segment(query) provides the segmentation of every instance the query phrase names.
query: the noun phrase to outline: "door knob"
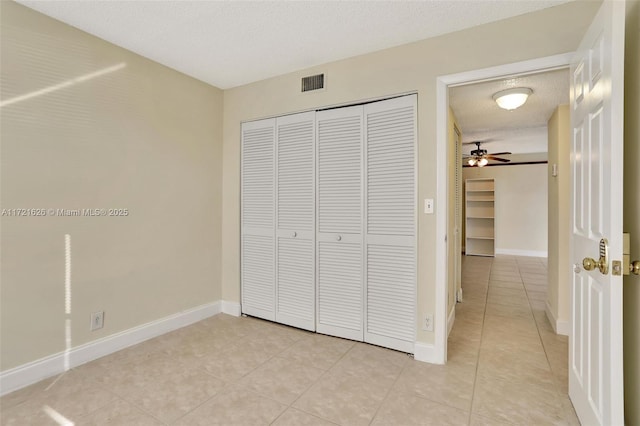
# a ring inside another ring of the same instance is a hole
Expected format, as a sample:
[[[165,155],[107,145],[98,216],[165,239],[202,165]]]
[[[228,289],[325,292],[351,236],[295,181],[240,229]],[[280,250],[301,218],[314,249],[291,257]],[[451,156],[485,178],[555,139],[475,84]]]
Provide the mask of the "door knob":
[[[605,275],[608,273],[608,264],[605,257],[602,257],[597,261],[586,256],[583,260],[582,265],[586,271],[591,271],[598,268],[601,273]]]
[[[623,233],[623,260],[621,266],[622,271],[624,275],[628,275],[629,273],[637,275],[640,275],[640,261],[630,261],[631,254],[630,247],[630,233]]]
[[[608,249],[608,240],[604,238],[599,241],[599,258],[597,261],[589,257],[584,257],[582,264],[585,270],[590,271],[594,270],[597,267],[602,274],[605,275],[608,273],[609,266]]]
[[[296,237],[297,236],[297,232],[293,231],[295,232],[292,232],[291,236],[292,234],[292,237]]]
[[[339,241],[341,241],[342,238],[341,235],[337,235],[339,236],[336,236],[336,240]]]
[[[594,270],[596,268],[597,264],[597,263],[594,259],[587,257],[583,259],[582,266],[583,266],[585,270],[590,271]]]

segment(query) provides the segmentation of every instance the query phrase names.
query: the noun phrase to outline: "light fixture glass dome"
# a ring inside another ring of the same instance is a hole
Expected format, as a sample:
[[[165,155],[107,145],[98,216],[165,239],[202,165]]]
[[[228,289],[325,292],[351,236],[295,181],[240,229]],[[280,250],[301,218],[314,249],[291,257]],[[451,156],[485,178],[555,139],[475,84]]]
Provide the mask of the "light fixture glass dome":
[[[518,108],[524,104],[533,91],[529,88],[514,88],[498,92],[493,95],[493,99],[495,100],[499,107],[508,110],[513,110]]]
[[[487,158],[483,158],[478,161],[478,165],[479,167],[483,167],[488,164],[488,160]]]

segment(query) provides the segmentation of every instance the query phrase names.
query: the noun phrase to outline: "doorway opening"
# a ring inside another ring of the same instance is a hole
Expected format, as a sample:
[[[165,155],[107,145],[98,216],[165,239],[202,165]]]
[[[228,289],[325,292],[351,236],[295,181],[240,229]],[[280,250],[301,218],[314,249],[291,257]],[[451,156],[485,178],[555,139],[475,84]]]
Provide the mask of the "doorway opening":
[[[464,214],[462,207],[463,179],[461,155],[464,149],[455,149],[452,139],[458,138],[460,143],[469,141],[465,133],[465,127],[451,118],[450,99],[451,91],[460,88],[495,84],[499,82],[511,81],[516,84],[518,79],[525,79],[545,73],[566,73],[570,62],[571,54],[566,54],[440,77],[437,81],[437,110],[438,130],[437,149],[438,179],[437,198],[438,214],[437,257],[436,316],[435,345],[442,362],[447,362],[447,337],[455,319],[455,303],[464,297],[460,284],[460,265],[464,230],[462,226]],[[474,141],[485,138],[495,138],[494,147],[474,147],[487,153],[500,152],[512,152],[511,157],[517,155],[513,148],[500,147],[498,139],[509,139],[513,136],[488,136],[485,132],[492,130],[479,128],[473,137]],[[537,158],[519,155],[518,162],[540,163],[547,160],[546,155]],[[537,139],[531,135],[522,135],[521,140]],[[487,171],[491,170],[506,169],[505,167],[486,167]],[[520,253],[512,252],[512,254],[527,255],[524,250]],[[532,131],[540,136],[541,129]],[[496,248],[500,251],[500,247],[493,246],[493,254]],[[542,255],[546,249],[535,254]],[[546,164],[538,166],[546,169]],[[543,144],[547,144],[545,135]],[[568,87],[565,96],[568,98]]]

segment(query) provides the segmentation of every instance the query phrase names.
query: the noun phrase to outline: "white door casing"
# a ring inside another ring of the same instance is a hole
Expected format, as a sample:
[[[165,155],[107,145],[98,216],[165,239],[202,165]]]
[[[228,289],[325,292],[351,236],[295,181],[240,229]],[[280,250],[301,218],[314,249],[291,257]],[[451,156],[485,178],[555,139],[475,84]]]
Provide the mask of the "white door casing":
[[[623,111],[624,41],[625,5],[623,1],[605,1],[584,37],[571,65],[571,94],[570,98],[572,138],[571,151],[572,187],[571,214],[571,255],[574,271],[571,287],[571,326],[569,346],[569,394],[581,422],[587,425],[623,425],[622,277],[612,274],[611,261],[622,259],[622,224]],[[582,267],[583,258],[599,259],[599,244],[602,237],[608,240],[608,272],[604,274],[597,268],[589,272]]]
[[[276,245],[275,274],[276,290],[275,321],[312,331],[315,330],[315,164],[314,156],[315,142],[315,111],[279,117],[276,120],[276,196]]]

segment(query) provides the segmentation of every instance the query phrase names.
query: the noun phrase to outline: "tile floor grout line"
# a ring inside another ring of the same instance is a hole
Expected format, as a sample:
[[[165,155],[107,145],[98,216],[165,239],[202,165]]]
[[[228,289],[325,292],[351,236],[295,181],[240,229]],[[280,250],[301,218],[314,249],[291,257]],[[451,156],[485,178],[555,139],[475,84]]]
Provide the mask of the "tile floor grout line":
[[[525,284],[525,293],[527,297],[529,308],[533,317],[536,328],[537,334],[543,349],[549,370],[552,374],[554,379],[553,382],[553,388],[560,397],[564,396],[564,392],[560,389],[558,384],[556,375],[552,367],[548,352],[548,349],[544,342],[538,321],[535,316],[533,307],[531,303],[531,299],[529,297],[529,292]],[[560,407],[562,411],[564,421],[568,421],[567,415],[564,412],[564,407],[561,403]],[[544,268],[547,272],[547,277],[548,275],[548,268]],[[518,270],[521,276],[520,268],[518,266]],[[548,287],[548,278],[547,279],[547,289]],[[524,285],[524,278],[522,278],[523,282]]]
[[[488,299],[489,295],[489,286],[490,278],[494,260],[491,258],[490,263],[489,274],[487,278],[486,285],[486,293],[484,303],[484,308],[482,320],[482,324],[480,334],[480,343],[478,348],[478,352],[476,360],[476,365],[474,379],[471,396],[471,402],[469,410],[469,415],[467,424],[470,425],[473,414],[473,402],[474,404],[476,386],[478,379],[478,374],[480,362],[480,354],[482,350],[482,341],[484,333],[485,324],[487,312]]]
[[[322,380],[331,370],[341,360],[360,342],[354,342],[354,344],[344,353],[326,370],[309,386],[299,395],[290,403],[287,409],[292,408],[296,409],[300,411],[313,416],[330,422],[336,424],[335,422],[313,413],[311,413],[302,408],[293,406],[298,400],[308,392],[311,388]],[[342,340],[348,340],[347,338]],[[327,335],[321,335],[324,336],[329,336]],[[328,337],[333,337],[332,335]]]
[[[373,415],[369,423],[369,425],[371,425],[375,419],[380,409],[384,403],[387,399],[392,390],[398,381],[400,377],[409,363],[410,361],[405,360],[404,364],[402,368],[396,377],[393,383],[388,389],[384,397],[380,402]],[[410,360],[414,360],[413,356]]]

